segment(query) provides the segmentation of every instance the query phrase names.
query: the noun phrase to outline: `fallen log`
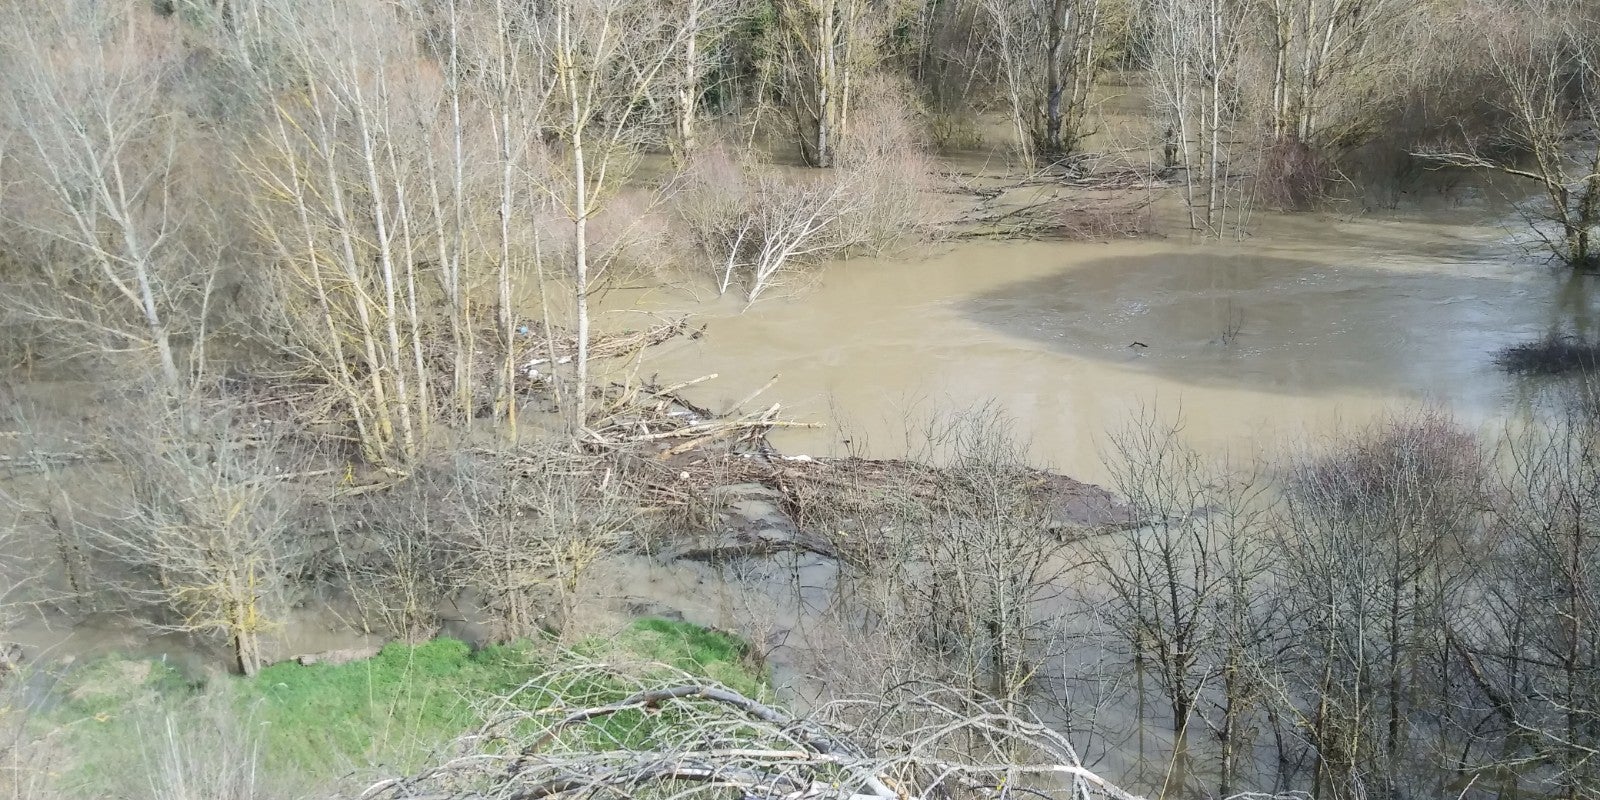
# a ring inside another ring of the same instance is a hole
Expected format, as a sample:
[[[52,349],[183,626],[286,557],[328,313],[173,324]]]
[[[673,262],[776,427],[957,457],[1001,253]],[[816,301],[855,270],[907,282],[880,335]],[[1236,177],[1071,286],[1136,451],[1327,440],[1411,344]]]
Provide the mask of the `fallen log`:
[[[295,655],[291,660],[303,666],[322,664],[333,666],[363,661],[373,658],[381,652],[381,646],[365,646],[365,647],[338,649],[308,654]]]

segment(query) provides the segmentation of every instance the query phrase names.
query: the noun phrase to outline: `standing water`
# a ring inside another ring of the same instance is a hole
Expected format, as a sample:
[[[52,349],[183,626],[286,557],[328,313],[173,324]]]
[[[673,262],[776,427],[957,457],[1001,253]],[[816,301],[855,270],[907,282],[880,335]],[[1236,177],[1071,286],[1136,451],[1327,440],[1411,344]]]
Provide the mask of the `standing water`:
[[[782,402],[790,418],[828,423],[822,429],[778,431],[772,439],[785,452],[837,453],[849,444],[886,458],[899,454],[906,422],[935,411],[994,400],[1032,438],[1034,459],[1075,477],[1104,481],[1100,442],[1142,408],[1183,418],[1190,441],[1208,452],[1248,455],[1420,402],[1443,406],[1471,425],[1492,421],[1523,401],[1517,380],[1495,369],[1492,355],[1507,345],[1588,326],[1587,280],[1538,262],[1506,243],[1507,228],[1492,221],[1458,224],[1445,217],[1347,221],[1320,214],[1263,219],[1260,234],[1244,242],[1196,243],[1185,237],[1118,243],[962,242],[929,256],[892,260],[861,259],[827,265],[812,283],[745,309],[734,296],[703,305],[663,296],[635,299],[638,307],[692,312],[709,325],[707,336],[658,352],[650,368],[677,377],[717,372],[709,405],[731,404],[776,374],[782,378],[763,400]]]

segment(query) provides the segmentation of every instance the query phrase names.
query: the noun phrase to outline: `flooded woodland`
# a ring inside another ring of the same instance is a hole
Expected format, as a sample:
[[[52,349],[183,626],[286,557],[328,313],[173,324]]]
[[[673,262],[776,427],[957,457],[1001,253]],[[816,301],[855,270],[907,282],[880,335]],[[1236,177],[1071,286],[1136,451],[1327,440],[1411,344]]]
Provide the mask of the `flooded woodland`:
[[[650,798],[1216,800],[1593,800],[1600,790],[1600,251],[1600,10],[1574,0],[357,0],[25,0],[0,11],[0,800],[106,797],[170,800]]]

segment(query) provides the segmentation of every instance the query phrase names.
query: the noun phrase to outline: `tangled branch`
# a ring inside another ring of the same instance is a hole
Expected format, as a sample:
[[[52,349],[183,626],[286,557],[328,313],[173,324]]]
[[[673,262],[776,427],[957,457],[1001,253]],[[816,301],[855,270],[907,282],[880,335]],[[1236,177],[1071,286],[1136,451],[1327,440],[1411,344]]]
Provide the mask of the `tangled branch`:
[[[580,664],[542,675],[507,697],[499,698],[480,731],[460,741],[460,755],[418,775],[380,782],[363,793],[364,800],[520,800],[588,796],[677,798],[722,797],[839,800],[898,800],[911,797],[998,798],[1013,792],[1078,800],[1141,800],[1086,768],[1068,740],[1037,720],[938,686],[909,685],[887,696],[837,701],[802,719],[753,698],[677,671],[653,668],[641,679],[610,665]]]

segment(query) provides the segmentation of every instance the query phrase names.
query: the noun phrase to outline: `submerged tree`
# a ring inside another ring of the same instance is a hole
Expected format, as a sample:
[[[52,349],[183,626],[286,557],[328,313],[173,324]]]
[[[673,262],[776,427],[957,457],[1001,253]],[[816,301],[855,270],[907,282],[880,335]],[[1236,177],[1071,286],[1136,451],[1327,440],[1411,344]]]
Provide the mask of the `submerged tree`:
[[[1109,3],[1101,0],[1029,0],[1025,2],[983,0],[982,6],[1001,77],[1000,84],[1006,94],[1019,150],[1025,155],[1051,164],[1078,153],[1087,130],[1090,97],[1107,59]]]
[[[1464,72],[1476,69],[1489,78],[1490,94],[1508,121],[1493,140],[1466,140],[1418,153],[1437,164],[1496,172],[1538,185],[1543,199],[1523,206],[1529,225],[1551,255],[1573,268],[1590,269],[1600,266],[1600,254],[1594,242],[1594,228],[1600,224],[1600,138],[1595,135],[1600,122],[1600,16],[1591,5],[1576,0],[1514,0],[1510,2],[1475,2],[1468,6],[1461,30],[1472,44]]]

